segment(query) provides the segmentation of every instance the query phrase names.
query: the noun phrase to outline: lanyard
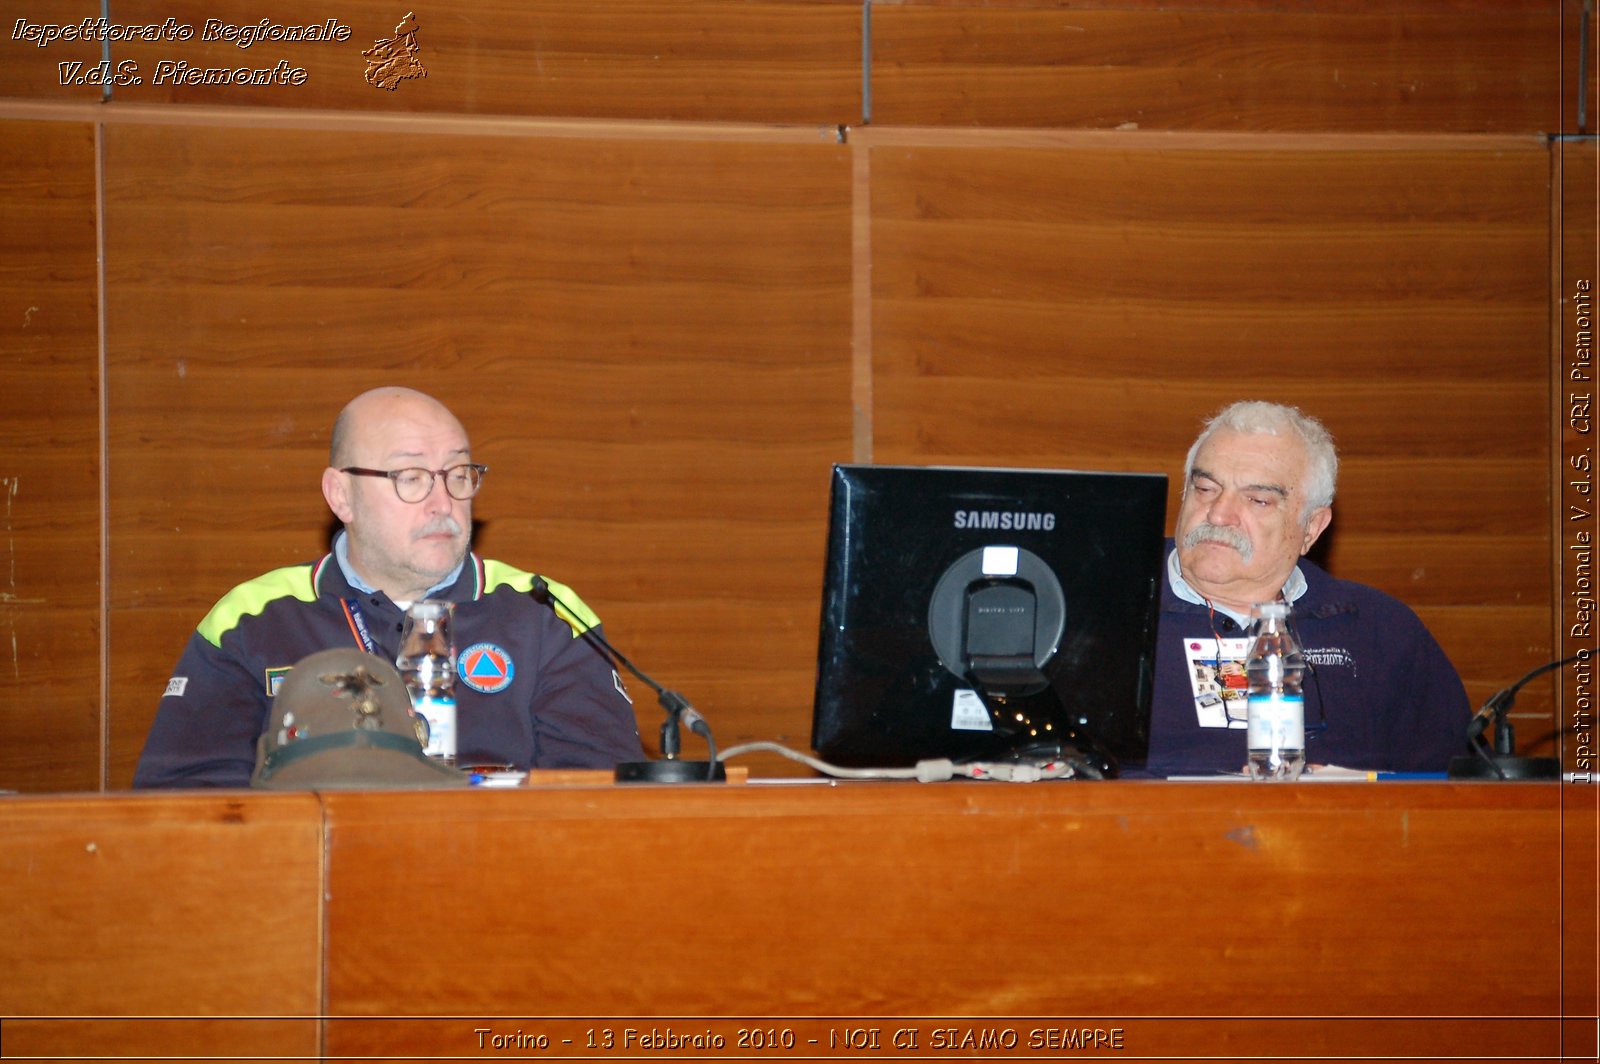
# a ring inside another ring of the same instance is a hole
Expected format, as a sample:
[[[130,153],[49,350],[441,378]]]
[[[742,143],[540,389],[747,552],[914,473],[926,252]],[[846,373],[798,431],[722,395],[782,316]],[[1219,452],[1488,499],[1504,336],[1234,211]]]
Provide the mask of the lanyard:
[[[369,654],[377,654],[376,648],[371,636],[363,613],[356,599],[352,598],[341,599],[346,619],[359,647]]]

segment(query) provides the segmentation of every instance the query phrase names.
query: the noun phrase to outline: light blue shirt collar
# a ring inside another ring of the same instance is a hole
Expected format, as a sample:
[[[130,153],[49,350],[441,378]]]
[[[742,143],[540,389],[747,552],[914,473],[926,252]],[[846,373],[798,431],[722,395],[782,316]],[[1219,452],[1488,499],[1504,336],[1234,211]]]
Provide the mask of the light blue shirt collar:
[[[1241,615],[1224,605],[1210,602],[1191,587],[1183,577],[1176,545],[1168,555],[1167,570],[1168,582],[1175,595],[1182,600],[1222,612],[1243,629],[1248,629],[1251,621],[1248,615]],[[1282,593],[1285,601],[1292,603],[1298,600],[1307,590],[1307,582],[1297,564],[1287,578]]]
[[[348,553],[348,539],[346,531],[341,529],[337,534],[333,543],[333,555],[350,587],[367,594],[377,593],[377,589],[373,587],[357,574],[349,560]],[[445,578],[430,589],[424,597],[431,597],[435,593],[452,585],[459,579],[465,564],[465,557]]]

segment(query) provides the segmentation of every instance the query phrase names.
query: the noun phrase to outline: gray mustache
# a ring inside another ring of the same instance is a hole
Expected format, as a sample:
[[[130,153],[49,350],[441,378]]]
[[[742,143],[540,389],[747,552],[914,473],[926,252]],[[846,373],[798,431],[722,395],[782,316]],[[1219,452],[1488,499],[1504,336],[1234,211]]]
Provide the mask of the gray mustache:
[[[414,538],[418,539],[433,535],[442,534],[453,536],[459,536],[462,531],[460,524],[452,518],[445,516],[429,523],[415,533]]]
[[[1244,562],[1249,563],[1253,557],[1253,546],[1247,537],[1237,529],[1202,522],[1185,535],[1183,543],[1186,548],[1192,548],[1204,542],[1217,542],[1230,547],[1239,552]]]

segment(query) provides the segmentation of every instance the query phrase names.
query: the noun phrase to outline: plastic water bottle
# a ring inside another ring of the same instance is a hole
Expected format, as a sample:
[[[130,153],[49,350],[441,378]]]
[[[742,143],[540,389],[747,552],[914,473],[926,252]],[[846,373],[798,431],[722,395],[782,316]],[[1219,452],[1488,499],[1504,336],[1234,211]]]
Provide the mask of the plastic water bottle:
[[[1303,768],[1305,744],[1303,682],[1304,656],[1288,626],[1289,604],[1281,602],[1258,604],[1253,610],[1253,640],[1246,663],[1248,686],[1248,772],[1255,780],[1297,780]]]
[[[452,633],[453,602],[429,599],[414,603],[408,611],[402,633],[400,651],[395,665],[405,682],[416,714],[427,722],[428,737],[423,749],[426,755],[453,767],[457,756],[454,645]]]

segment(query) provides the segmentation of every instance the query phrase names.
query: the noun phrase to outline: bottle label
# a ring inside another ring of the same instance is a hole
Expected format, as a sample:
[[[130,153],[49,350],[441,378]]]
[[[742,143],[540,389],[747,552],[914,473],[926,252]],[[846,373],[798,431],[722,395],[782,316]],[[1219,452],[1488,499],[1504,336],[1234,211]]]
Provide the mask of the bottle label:
[[[1248,700],[1247,747],[1252,750],[1304,750],[1304,697],[1276,692],[1264,694],[1251,694]]]
[[[424,753],[430,757],[453,760],[457,753],[456,728],[456,704],[453,698],[423,695],[414,700],[414,710],[428,722],[429,734]]]

